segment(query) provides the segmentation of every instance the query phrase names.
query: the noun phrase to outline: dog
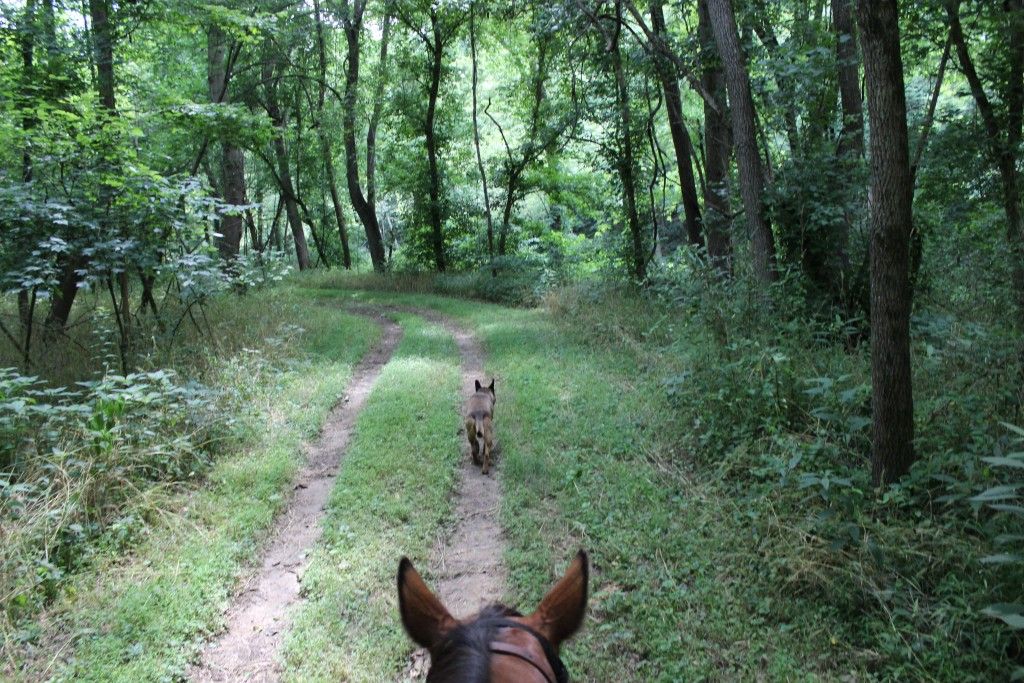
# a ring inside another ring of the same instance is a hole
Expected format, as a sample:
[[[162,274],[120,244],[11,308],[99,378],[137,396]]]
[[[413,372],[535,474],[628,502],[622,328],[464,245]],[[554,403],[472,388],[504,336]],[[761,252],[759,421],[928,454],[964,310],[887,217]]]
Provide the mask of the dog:
[[[472,458],[475,465],[482,465],[482,474],[487,475],[491,465],[493,449],[493,411],[496,400],[495,391],[495,382],[493,378],[489,386],[484,387],[479,380],[475,380],[475,393],[467,400],[465,412],[465,427],[471,450]]]

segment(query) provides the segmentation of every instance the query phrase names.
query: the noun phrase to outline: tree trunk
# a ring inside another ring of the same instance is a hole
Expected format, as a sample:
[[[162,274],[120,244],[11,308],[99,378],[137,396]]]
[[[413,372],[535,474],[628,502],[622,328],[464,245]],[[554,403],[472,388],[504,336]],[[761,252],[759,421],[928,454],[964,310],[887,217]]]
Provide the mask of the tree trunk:
[[[228,42],[224,31],[218,25],[212,25],[208,30],[208,90],[211,103],[216,104],[226,103],[230,100],[227,95]],[[225,204],[239,206],[247,203],[244,172],[244,151],[231,142],[222,142],[221,177],[222,197]],[[238,256],[244,226],[242,213],[221,216],[219,227],[220,237],[215,241],[221,256],[225,261],[230,261]]]
[[[365,0],[356,0],[352,9],[352,16],[344,16],[344,27],[347,43],[347,63],[344,106],[343,131],[345,144],[347,184],[351,203],[364,228],[373,267],[376,272],[383,273],[386,265],[384,249],[375,206],[369,203],[363,194],[359,178],[358,155],[355,138],[355,127],[359,74],[359,42]]]
[[[113,57],[113,28],[109,22],[110,7],[109,0],[89,0],[89,14],[91,22],[92,52],[97,71],[97,90],[102,108],[111,116],[116,115],[115,87]],[[45,324],[50,334],[63,331],[67,324],[78,289],[79,271],[86,266],[86,259],[78,254],[69,258],[63,269],[57,290],[54,294]]]
[[[836,40],[836,52],[840,95],[843,123],[839,139],[838,152],[839,156],[853,155],[857,157],[863,157],[864,149],[863,121],[863,108],[861,99],[857,44],[851,8],[852,0],[831,0],[833,23]]]
[[[337,186],[336,174],[329,142],[325,133],[321,127],[320,134],[321,144],[329,190],[342,248],[343,266],[346,270],[351,269],[352,264],[350,247],[345,216]]]
[[[275,134],[272,142],[278,167],[277,174],[286,215],[293,236],[299,271],[310,268],[309,252],[297,201],[297,197],[292,181],[284,139],[284,118],[279,106],[276,93],[277,81],[275,60],[268,54],[265,58],[262,72],[266,94],[266,108],[275,128]],[[268,44],[267,50],[277,49]]]
[[[425,139],[428,161],[429,203],[429,211],[435,266],[439,273],[446,270],[441,199],[441,184],[437,156],[437,141],[435,128],[437,103],[439,92],[443,52],[443,44],[439,22],[436,10],[432,8],[430,14],[432,35],[430,81],[428,91],[428,103],[424,127]]]
[[[520,173],[518,166],[513,166],[509,168],[506,192],[504,199],[501,225],[499,230],[498,249],[499,255],[504,256],[507,252],[507,239],[511,225],[511,218],[516,203]]]
[[[372,110],[368,126],[366,140],[366,147],[367,203],[376,210],[376,135],[382,113],[387,72],[387,61],[392,19],[390,11],[392,5],[388,4],[382,28],[379,57],[376,73],[376,84]]]
[[[315,249],[317,253],[319,260],[327,269],[330,269],[331,263],[328,257],[323,243],[316,231],[315,224],[306,204],[300,198],[297,202],[307,223],[310,225],[310,234],[313,240]]]
[[[872,479],[876,485],[891,483],[907,472],[914,459],[913,438],[914,434],[910,342],[909,330],[911,308],[909,274],[909,246],[912,227],[912,193],[903,72],[900,49],[897,0],[861,0],[858,15],[862,38],[870,124],[871,210],[870,268],[871,290],[870,303],[872,390]]]
[[[244,225],[244,218],[239,207],[248,204],[245,181],[244,151],[234,144],[224,143],[222,163],[224,198],[225,203],[236,207],[234,214],[222,216],[220,231],[222,236],[218,242],[218,247],[222,257],[228,260],[238,257]]]
[[[636,200],[635,165],[633,150],[631,116],[628,86],[623,65],[620,44],[622,21],[622,0],[617,0],[616,5],[617,20],[610,49],[612,66],[616,83],[617,103],[619,111],[622,157],[617,165],[623,192],[624,209],[631,236],[633,273],[639,282],[646,281],[646,256]]]
[[[279,182],[285,206],[285,212],[294,240],[297,261],[300,271],[310,268],[310,259],[308,247],[300,214],[296,194],[292,183],[286,150],[282,134],[279,129],[273,140],[274,151],[278,165]]]
[[[705,205],[704,219],[707,236],[708,257],[714,267],[723,274],[731,274],[731,243],[729,229],[731,221],[730,194],[729,190],[730,132],[725,116],[726,108],[726,89],[724,77],[717,54],[705,0],[700,0],[698,4],[698,32],[703,54],[701,83],[713,102],[703,101],[706,181],[704,189]]]
[[[110,0],[89,0],[89,7],[92,26],[93,46],[97,71],[97,88],[103,108],[112,113],[116,111],[113,53],[113,28],[109,20],[110,8]]]
[[[751,236],[754,273],[761,282],[768,283],[776,279],[774,240],[771,227],[764,212],[763,198],[764,190],[764,175],[757,143],[755,112],[745,58],[741,50],[737,28],[730,0],[707,0],[707,8],[717,48],[723,64],[730,105],[732,128],[740,179],[740,192]]]
[[[656,44],[651,46],[655,56],[658,75],[662,83],[669,126],[675,152],[685,218],[685,222],[688,239],[691,244],[699,247],[704,245],[703,227],[692,163],[692,142],[682,114],[682,99],[677,76],[672,62],[662,51],[668,50],[667,39],[667,29],[662,7],[662,0],[652,0],[650,7],[653,33],[657,38]]]
[[[492,277],[497,277],[497,270],[494,264],[494,235],[493,224],[486,173],[482,159],[479,134],[477,90],[478,84],[478,73],[475,24],[475,2],[470,4],[470,38],[472,69],[472,108],[473,136],[478,168],[481,180],[484,202],[484,208],[487,236],[488,256],[491,263]]]
[[[319,0],[314,0],[313,4],[314,8],[319,65],[319,76],[316,126],[322,154],[328,188],[337,225],[342,249],[342,260],[344,269],[351,269],[351,255],[346,222],[337,187],[336,175],[330,141],[324,126],[323,117],[327,84],[327,59],[324,29]]]

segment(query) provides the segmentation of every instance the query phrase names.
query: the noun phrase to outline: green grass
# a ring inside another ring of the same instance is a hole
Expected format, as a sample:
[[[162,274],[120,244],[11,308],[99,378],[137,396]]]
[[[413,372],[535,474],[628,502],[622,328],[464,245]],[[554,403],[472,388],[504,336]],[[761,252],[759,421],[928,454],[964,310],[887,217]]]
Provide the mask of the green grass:
[[[43,631],[29,647],[27,677],[83,681],[153,681],[181,679],[202,638],[217,630],[237,579],[256,555],[262,538],[285,499],[291,480],[303,460],[301,444],[314,436],[351,376],[353,365],[379,337],[379,328],[365,319],[330,308],[309,309],[305,303],[283,294],[226,303],[217,329],[231,340],[210,352],[204,375],[209,383],[240,394],[249,408],[237,417],[235,441],[241,447],[215,464],[201,487],[158,498],[145,512],[151,520],[145,538],[128,558],[112,554],[77,575],[41,621]],[[275,331],[269,338],[251,335]],[[237,347],[237,354],[223,353]]]
[[[589,550],[593,566],[590,609],[583,632],[562,650],[573,680],[674,681],[695,678],[811,678],[832,668],[830,659],[843,656],[843,643],[831,644],[825,611],[804,611],[805,624],[771,623],[770,597],[750,589],[753,568],[741,559],[757,545],[745,523],[743,509],[729,500],[713,479],[700,480],[678,465],[687,458],[677,451],[665,391],[653,373],[644,372],[642,359],[615,345],[594,345],[541,310],[519,310],[423,295],[399,295],[330,289],[308,292],[313,296],[331,296],[366,303],[390,303],[435,308],[473,327],[485,347],[487,371],[498,376],[497,430],[502,449],[503,502],[501,516],[508,540],[509,595],[504,597],[523,611],[531,611],[579,546]]]
[[[458,352],[450,335],[441,328],[405,314],[400,318],[405,334],[390,363],[384,369],[361,414],[328,506],[323,535],[303,580],[304,603],[296,616],[285,646],[286,679],[296,681],[382,681],[398,677],[412,646],[401,630],[393,581],[400,555],[408,555],[424,569],[441,524],[450,514],[455,474],[460,452],[458,429],[460,372]]]
[[[309,296],[437,308],[475,329],[487,352],[488,371],[498,376],[497,426],[504,486],[502,519],[510,544],[505,558],[510,570],[508,602],[530,611],[579,545],[590,550],[594,566],[591,607],[583,633],[565,649],[564,657],[576,680],[782,679],[994,680],[1020,661],[1021,639],[980,610],[988,604],[1020,595],[1020,579],[1013,567],[981,563],[983,555],[1001,550],[987,540],[1010,527],[969,505],[968,497],[996,483],[981,457],[1002,451],[989,414],[1003,405],[1000,379],[970,347],[922,328],[917,379],[921,460],[906,480],[887,490],[871,489],[866,462],[867,363],[864,349],[844,350],[826,341],[834,330],[795,315],[776,319],[743,302],[666,304],[605,289],[553,294],[543,310],[518,310],[418,293],[390,293],[388,284],[336,275],[307,280]],[[971,413],[948,401],[951,395],[988,409]],[[822,386],[822,376],[835,382],[827,391],[809,391]],[[936,403],[946,423],[934,423]]]
[[[53,612],[62,633],[70,635],[76,658],[66,678],[148,680],[179,677],[200,636],[215,627],[236,571],[250,556],[279,501],[253,500],[244,490],[279,491],[294,467],[294,448],[323,415],[303,408],[334,392],[323,369],[356,356],[350,326],[311,325],[307,319],[331,321],[342,304],[413,306],[438,310],[474,330],[486,351],[487,372],[497,377],[496,421],[503,486],[501,517],[507,540],[508,591],[496,598],[530,612],[580,546],[591,552],[591,606],[582,632],[562,650],[574,681],[991,679],[1006,666],[1008,636],[999,624],[981,614],[994,573],[977,562],[984,550],[962,500],[919,505],[921,487],[943,494],[926,471],[889,492],[871,491],[856,478],[862,437],[853,431],[846,445],[809,411],[822,399],[806,397],[804,377],[848,376],[836,391],[863,384],[863,358],[810,345],[808,331],[782,329],[791,351],[808,346],[811,358],[782,353],[771,339],[734,337],[726,352],[683,314],[625,299],[551,299],[552,308],[524,310],[428,295],[359,290],[367,282],[334,274],[295,278],[279,297],[293,307],[277,321],[315,327],[294,357],[295,338],[284,335],[267,350],[280,355],[288,380],[258,395],[284,409],[266,432],[287,440],[279,466],[272,447],[220,463],[212,487],[153,506],[182,511],[151,527],[150,538],[127,563],[115,559],[75,584],[80,592]],[[287,680],[381,681],[399,679],[412,645],[401,630],[393,584],[398,558],[407,553],[425,570],[432,544],[450,517],[458,452],[458,357],[451,339],[440,327],[403,314],[405,337],[366,404],[330,501],[323,536],[303,581],[304,597],[283,651]],[[799,484],[802,473],[836,475],[832,489]],[[853,392],[852,404],[831,406],[840,415],[859,415],[861,394]],[[664,379],[676,375],[692,383],[673,397]],[[866,538],[860,543],[835,545],[852,527]],[[977,482],[964,480],[964,499]]]

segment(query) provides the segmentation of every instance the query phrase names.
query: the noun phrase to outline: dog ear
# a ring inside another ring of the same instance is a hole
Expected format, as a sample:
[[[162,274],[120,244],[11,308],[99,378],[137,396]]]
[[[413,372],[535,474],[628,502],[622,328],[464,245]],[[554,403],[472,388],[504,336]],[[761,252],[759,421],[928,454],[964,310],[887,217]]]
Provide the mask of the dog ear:
[[[492,378],[492,380],[488,388],[493,397],[495,394],[495,379]]]
[[[581,549],[558,583],[546,594],[535,612],[526,619],[526,623],[543,635],[557,649],[561,643],[578,630],[582,623],[586,609],[588,589],[588,557]]]
[[[418,644],[429,649],[441,642],[450,630],[456,626],[456,621],[436,596],[432,593],[413,566],[409,558],[403,557],[400,562],[397,579],[400,612],[404,628],[410,637]]]
[[[475,380],[475,391],[480,391],[482,386],[479,380]]]

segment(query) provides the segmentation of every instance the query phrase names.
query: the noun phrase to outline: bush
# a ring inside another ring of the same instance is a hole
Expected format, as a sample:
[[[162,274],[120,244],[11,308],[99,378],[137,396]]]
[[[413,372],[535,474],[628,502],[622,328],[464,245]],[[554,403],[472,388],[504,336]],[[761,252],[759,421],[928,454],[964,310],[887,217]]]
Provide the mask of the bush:
[[[97,540],[104,538],[107,544],[124,545],[142,528],[142,521],[128,504],[148,484],[192,478],[203,471],[210,462],[208,447],[222,431],[227,418],[215,393],[196,383],[181,383],[173,372],[163,370],[122,376],[108,375],[96,381],[81,383],[82,389],[51,388],[8,368],[0,372],[0,523],[6,543],[0,556],[0,588],[8,618],[14,621],[55,595],[65,575],[91,556]]]

